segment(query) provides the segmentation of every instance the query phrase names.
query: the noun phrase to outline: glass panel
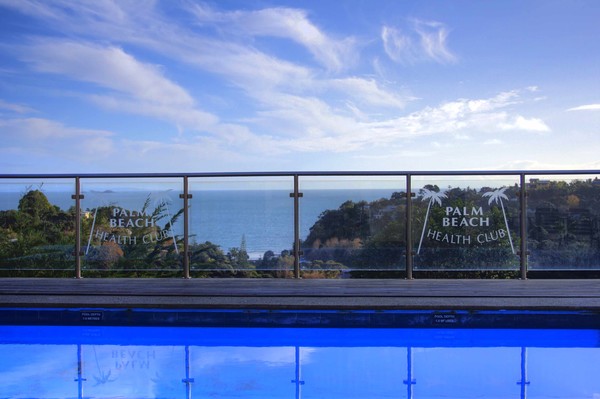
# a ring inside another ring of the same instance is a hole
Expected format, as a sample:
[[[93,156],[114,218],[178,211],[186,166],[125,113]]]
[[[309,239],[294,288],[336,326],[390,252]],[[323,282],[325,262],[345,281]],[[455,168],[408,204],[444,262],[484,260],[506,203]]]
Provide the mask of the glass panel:
[[[51,180],[6,180],[0,181],[0,276],[39,276],[49,277],[53,276],[70,277],[75,276],[75,258],[73,254],[75,246],[75,202],[71,197],[74,193],[75,185],[74,180],[61,179]]]
[[[162,179],[131,180],[119,179],[106,180],[102,179],[86,179],[81,182],[81,189],[84,196],[82,203],[82,250],[84,254],[82,272],[85,276],[130,276],[134,277],[153,276],[180,276],[182,272],[181,252],[183,247],[183,214],[182,199],[178,198],[182,191],[182,181]]]
[[[447,270],[464,271],[498,270],[515,270],[519,268],[520,260],[517,254],[520,243],[519,233],[520,225],[519,177],[493,176],[451,176],[438,178],[426,177],[414,177],[412,183],[413,191],[417,194],[413,201],[413,212],[412,219],[414,251],[414,269],[426,271],[430,270],[441,271]]]
[[[300,181],[300,190],[304,196],[300,199],[300,235],[302,242],[301,272],[303,277],[362,277],[367,272],[377,271],[392,272],[405,271],[406,227],[406,178],[402,176],[368,176],[364,177],[325,176],[321,177],[302,177]]]
[[[527,242],[529,253],[528,270],[600,270],[600,180],[596,174],[586,176],[537,176],[528,178],[527,187]]]
[[[276,276],[283,277],[291,274],[294,262],[291,252],[294,238],[293,221],[293,198],[289,197],[293,190],[293,177],[225,177],[217,178],[189,179],[189,189],[192,196],[190,203],[190,246],[191,258],[190,267],[192,277],[231,275],[242,277]]]

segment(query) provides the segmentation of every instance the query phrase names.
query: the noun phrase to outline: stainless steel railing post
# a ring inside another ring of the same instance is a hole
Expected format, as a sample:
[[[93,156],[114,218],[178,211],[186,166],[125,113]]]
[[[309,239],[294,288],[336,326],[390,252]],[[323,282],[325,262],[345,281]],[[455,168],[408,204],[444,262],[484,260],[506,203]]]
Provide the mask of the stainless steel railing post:
[[[405,222],[406,230],[405,228],[406,240],[406,279],[413,279],[413,254],[412,231],[412,180],[411,182],[412,177],[409,173],[406,176],[406,209],[405,216],[406,220]]]
[[[526,183],[525,174],[520,174],[520,241],[520,271],[521,279],[527,279],[527,262],[528,258],[527,243],[527,198]]]
[[[300,234],[299,211],[299,200],[302,196],[302,193],[299,192],[299,175],[295,173],[294,178],[294,192],[289,195],[294,198],[294,244],[293,252],[294,260],[294,278],[300,278],[300,257],[301,253],[300,248]]]
[[[82,271],[81,259],[82,255],[81,246],[81,199],[83,199],[83,195],[81,195],[80,177],[75,177],[75,194],[71,196],[75,201],[75,249],[74,253],[75,259],[75,277],[79,279],[82,278]]]
[[[192,196],[189,193],[189,185],[188,176],[183,176],[183,194],[179,197],[183,199],[183,228],[184,232],[183,247],[183,278],[187,279],[191,278],[190,273],[190,264],[189,241],[189,200]]]

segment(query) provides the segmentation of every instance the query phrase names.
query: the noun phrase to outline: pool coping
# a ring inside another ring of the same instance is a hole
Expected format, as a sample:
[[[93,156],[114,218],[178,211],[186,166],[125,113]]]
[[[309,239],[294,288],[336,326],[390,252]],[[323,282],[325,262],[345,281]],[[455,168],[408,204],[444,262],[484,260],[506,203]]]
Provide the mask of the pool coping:
[[[508,328],[545,329],[591,329],[600,330],[600,313],[591,311],[493,310],[451,310],[447,309],[427,310],[326,310],[220,309],[151,309],[129,308],[53,308],[0,308],[0,325],[49,325],[78,326],[151,326],[190,327],[300,327],[323,328]]]

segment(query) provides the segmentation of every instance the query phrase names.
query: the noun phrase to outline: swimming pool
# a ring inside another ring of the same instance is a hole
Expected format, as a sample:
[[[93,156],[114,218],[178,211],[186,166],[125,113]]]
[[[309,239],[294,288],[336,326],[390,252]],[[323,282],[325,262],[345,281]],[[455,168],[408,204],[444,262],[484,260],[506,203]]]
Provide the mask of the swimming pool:
[[[508,398],[600,398],[600,381],[598,370],[600,359],[600,329],[569,329],[341,328],[144,327],[83,326],[0,326],[0,398],[122,398],[126,399],[157,398]]]

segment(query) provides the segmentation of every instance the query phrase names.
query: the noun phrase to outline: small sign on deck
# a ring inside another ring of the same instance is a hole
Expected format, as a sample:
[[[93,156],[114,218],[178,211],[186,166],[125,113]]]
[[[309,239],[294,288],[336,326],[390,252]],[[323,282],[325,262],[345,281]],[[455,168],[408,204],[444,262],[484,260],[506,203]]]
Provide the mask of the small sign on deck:
[[[433,323],[436,324],[456,324],[458,321],[455,314],[447,313],[436,313],[438,314],[433,314]]]
[[[81,317],[81,321],[102,321],[103,319],[103,312],[99,311],[81,311],[80,314]]]

